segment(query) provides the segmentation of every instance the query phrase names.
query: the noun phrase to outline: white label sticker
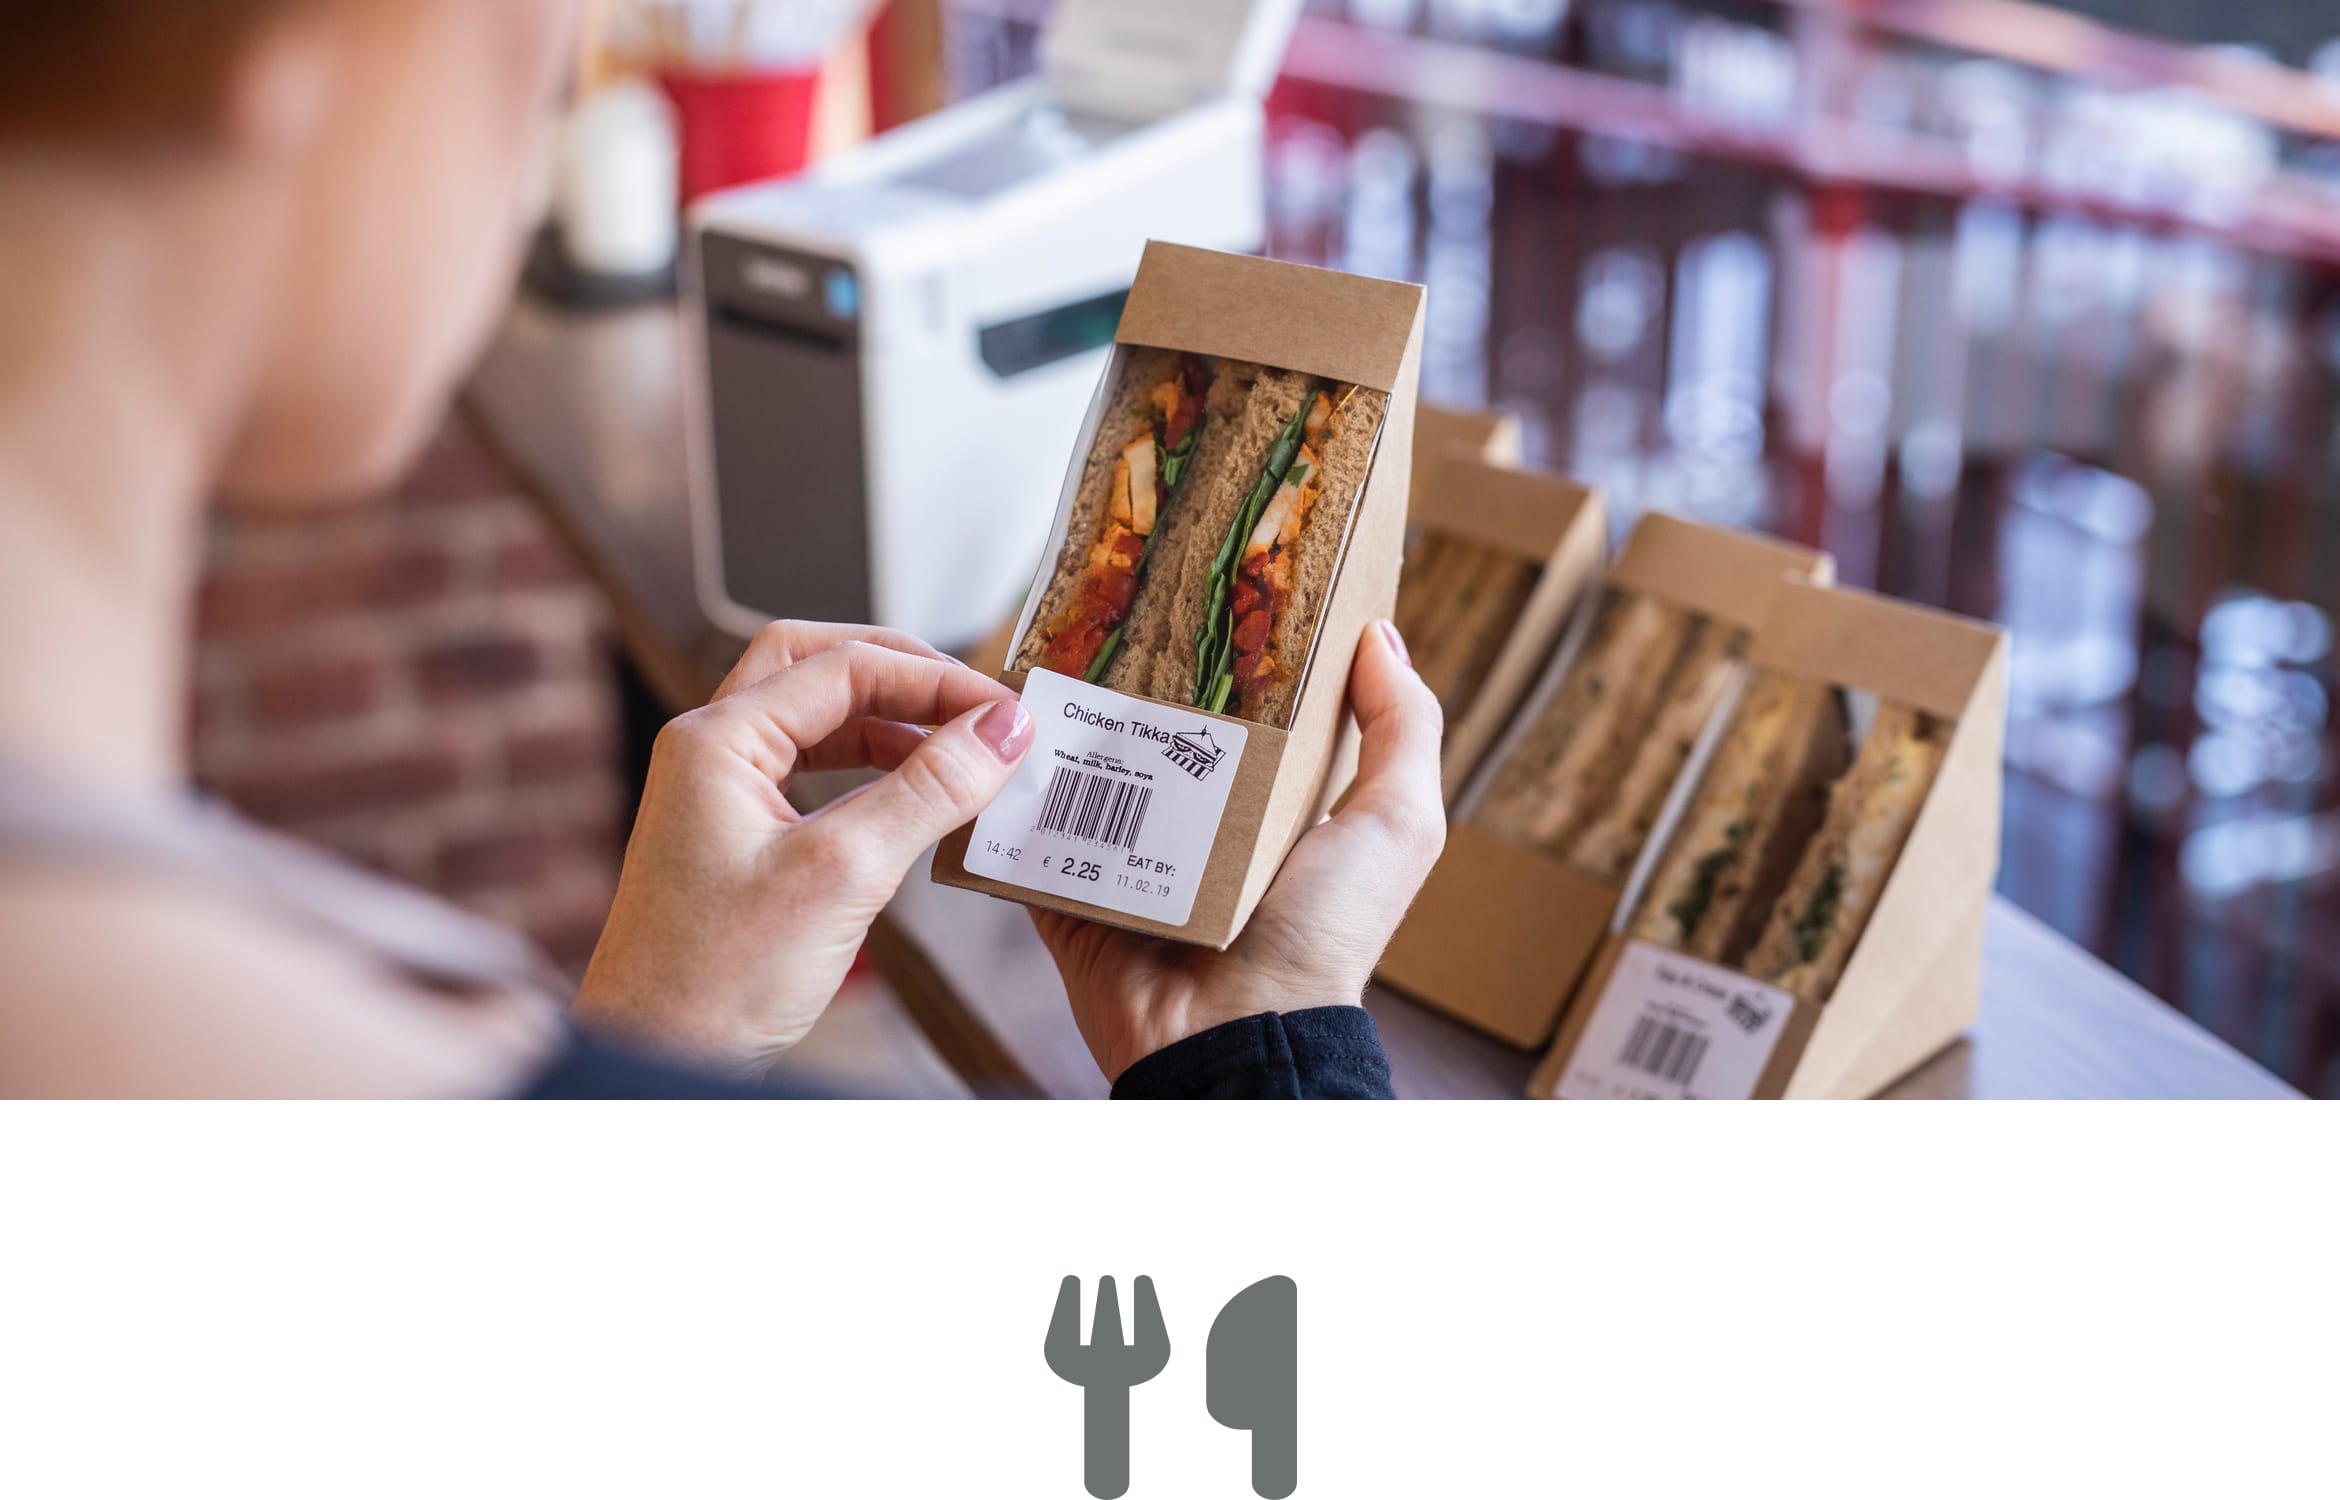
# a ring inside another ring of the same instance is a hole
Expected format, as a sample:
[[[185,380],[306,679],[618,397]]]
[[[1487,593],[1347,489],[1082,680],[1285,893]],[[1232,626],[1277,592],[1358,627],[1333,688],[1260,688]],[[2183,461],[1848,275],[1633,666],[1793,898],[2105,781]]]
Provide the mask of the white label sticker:
[[[1622,953],[1569,1060],[1556,1095],[1576,1099],[1747,1099],[1753,1094],[1794,1009],[1792,995],[1718,965],[1635,940]]]
[[[978,817],[965,861],[966,869],[1011,884],[1178,926],[1188,918],[1248,736],[1244,727],[1112,691],[1049,671],[1034,670],[1028,676],[1021,700],[1036,722],[1035,744],[1001,795]]]

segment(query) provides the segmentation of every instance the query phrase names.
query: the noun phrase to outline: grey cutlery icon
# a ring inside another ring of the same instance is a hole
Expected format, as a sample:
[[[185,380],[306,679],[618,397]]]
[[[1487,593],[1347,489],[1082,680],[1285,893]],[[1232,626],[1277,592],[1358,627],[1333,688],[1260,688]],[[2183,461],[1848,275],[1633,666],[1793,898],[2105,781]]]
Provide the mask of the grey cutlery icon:
[[[1171,1348],[1150,1277],[1135,1278],[1135,1338],[1125,1344],[1115,1281],[1110,1275],[1099,1279],[1094,1322],[1088,1344],[1080,1342],[1080,1278],[1066,1275],[1062,1281],[1045,1342],[1045,1356],[1050,1369],[1062,1380],[1081,1386],[1084,1392],[1084,1483],[1089,1494],[1100,1500],[1114,1500],[1128,1490],[1130,1463],[1130,1391],[1157,1376],[1167,1364]]]

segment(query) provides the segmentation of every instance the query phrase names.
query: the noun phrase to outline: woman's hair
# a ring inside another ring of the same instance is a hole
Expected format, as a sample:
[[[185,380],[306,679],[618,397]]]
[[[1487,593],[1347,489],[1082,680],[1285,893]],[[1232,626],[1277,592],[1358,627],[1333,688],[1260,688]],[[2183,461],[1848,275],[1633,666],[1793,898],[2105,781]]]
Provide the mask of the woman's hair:
[[[0,0],[0,136],[68,137],[164,130],[194,121],[213,104],[223,73],[258,23],[287,6],[314,0]]]

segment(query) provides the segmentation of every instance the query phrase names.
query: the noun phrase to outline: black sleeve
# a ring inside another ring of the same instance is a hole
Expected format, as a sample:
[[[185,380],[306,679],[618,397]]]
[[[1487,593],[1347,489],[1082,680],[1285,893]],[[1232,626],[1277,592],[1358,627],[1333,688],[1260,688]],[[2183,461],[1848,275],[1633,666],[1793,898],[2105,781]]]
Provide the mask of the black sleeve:
[[[1115,1099],[1218,1098],[1304,1099],[1394,1099],[1387,1061],[1372,1016],[1360,1005],[1333,1005],[1280,1014],[1271,1013],[1224,1023],[1162,1049],[1131,1066],[1111,1088]]]
[[[515,1096],[530,1099],[742,1099],[818,1097],[779,1081],[761,1084],[700,1071],[652,1056],[604,1044],[583,1032],[571,1030],[565,1045]]]
[[[1394,1098],[1388,1067],[1372,1018],[1361,1006],[1343,1005],[1252,1017],[1223,1024],[1167,1047],[1130,1067],[1112,1089],[1114,1098]],[[818,1093],[775,1079],[761,1085],[700,1072],[647,1055],[606,1045],[581,1032],[571,1032],[567,1044],[516,1095],[535,1099],[710,1099],[818,1097]]]

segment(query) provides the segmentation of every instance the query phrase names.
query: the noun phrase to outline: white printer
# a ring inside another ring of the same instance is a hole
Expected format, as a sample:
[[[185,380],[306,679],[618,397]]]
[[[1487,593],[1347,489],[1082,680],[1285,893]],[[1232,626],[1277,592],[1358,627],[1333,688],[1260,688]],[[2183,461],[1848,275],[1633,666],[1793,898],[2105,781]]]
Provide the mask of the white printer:
[[[1145,242],[1151,238],[1250,252],[1263,244],[1262,107],[1300,0],[1058,0],[1041,37],[1039,75],[911,123],[796,177],[707,198],[691,214],[684,256],[687,419],[700,595],[715,622],[743,634],[773,616],[876,622],[953,647],[977,642],[1016,606],[1057,500],[1066,463]]]

